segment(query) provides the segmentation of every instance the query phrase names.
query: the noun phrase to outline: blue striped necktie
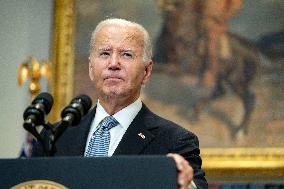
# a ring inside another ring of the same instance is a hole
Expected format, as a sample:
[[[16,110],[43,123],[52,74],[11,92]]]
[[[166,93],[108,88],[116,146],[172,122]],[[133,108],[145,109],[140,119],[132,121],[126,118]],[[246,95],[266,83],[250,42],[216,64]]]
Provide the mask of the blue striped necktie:
[[[100,122],[99,127],[93,134],[90,141],[88,145],[87,151],[85,153],[85,157],[103,156],[107,156],[110,142],[110,132],[109,130],[119,124],[116,119],[111,116],[107,116],[109,117],[106,117]]]

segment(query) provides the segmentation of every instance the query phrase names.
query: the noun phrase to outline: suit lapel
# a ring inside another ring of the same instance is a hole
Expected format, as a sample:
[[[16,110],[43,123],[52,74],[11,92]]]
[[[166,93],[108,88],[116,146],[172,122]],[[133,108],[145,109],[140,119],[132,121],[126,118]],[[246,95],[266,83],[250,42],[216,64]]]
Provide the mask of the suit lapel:
[[[80,155],[80,156],[84,155],[84,154],[86,143],[90,128],[96,112],[96,107],[94,107],[82,120],[79,125],[76,126],[67,130],[69,133],[70,138],[67,140],[69,141],[68,145],[69,145],[71,149],[70,150],[74,153],[71,155]]]
[[[137,115],[130,125],[127,130],[115,151],[113,155],[131,155],[140,154],[142,150],[146,147],[148,143],[152,141],[155,137],[151,132],[152,131],[149,130],[154,128],[147,124],[147,120],[145,119],[151,118],[152,113],[148,110],[144,104],[143,104],[142,108]]]

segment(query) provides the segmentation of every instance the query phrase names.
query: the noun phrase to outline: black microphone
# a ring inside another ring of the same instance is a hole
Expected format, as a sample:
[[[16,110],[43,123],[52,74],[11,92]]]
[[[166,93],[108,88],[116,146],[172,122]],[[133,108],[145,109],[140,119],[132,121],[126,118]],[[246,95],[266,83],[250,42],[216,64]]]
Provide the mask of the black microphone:
[[[87,114],[92,105],[92,101],[90,97],[86,95],[81,95],[74,98],[67,107],[64,108],[61,113],[62,122],[67,122],[69,126],[74,126],[78,124],[81,120],[82,117]]]
[[[61,122],[55,129],[54,141],[56,141],[62,134],[66,129],[67,127],[72,126],[76,126],[81,120],[83,116],[87,114],[92,105],[92,101],[90,97],[86,95],[82,95],[75,97],[70,103],[70,104],[62,110],[61,115],[62,120]]]
[[[34,99],[29,107],[25,110],[23,115],[24,121],[23,127],[28,131],[32,133],[36,138],[40,137],[39,133],[36,131],[35,127],[39,125],[41,125],[45,123],[45,118],[46,116],[50,111],[52,107],[53,103],[53,99],[51,95],[48,93],[45,92],[41,93]]]

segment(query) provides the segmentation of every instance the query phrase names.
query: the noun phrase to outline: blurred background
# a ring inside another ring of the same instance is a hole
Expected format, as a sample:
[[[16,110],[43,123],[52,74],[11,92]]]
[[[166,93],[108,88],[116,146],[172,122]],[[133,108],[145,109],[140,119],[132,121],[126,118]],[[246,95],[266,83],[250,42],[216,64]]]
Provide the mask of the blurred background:
[[[110,1],[100,1],[84,0],[76,3],[76,26],[74,76],[74,94],[86,93],[96,99],[95,92],[87,74],[88,68],[89,39],[96,24],[101,20],[108,17],[121,17],[141,23],[149,32],[153,41],[154,55],[154,72],[150,81],[146,86],[143,92],[143,99],[148,106],[160,115],[168,118],[199,135],[201,147],[283,147],[284,141],[284,112],[282,106],[284,105],[283,62],[284,2],[280,0],[269,1],[265,0],[256,1],[230,0],[184,0]]]
[[[26,137],[26,133],[22,126],[23,120],[22,115],[25,109],[31,102],[31,96],[29,92],[29,82],[24,83],[24,86],[20,87],[18,86],[17,77],[17,72],[21,64],[29,60],[30,55],[36,57],[40,60],[49,60],[50,58],[53,17],[53,0],[26,0],[22,1],[14,0],[0,0],[0,42],[1,46],[0,55],[0,63],[1,67],[0,72],[1,84],[0,97],[0,118],[1,122],[0,131],[0,158],[18,157]],[[47,84],[46,80],[41,80],[42,91],[47,91]]]

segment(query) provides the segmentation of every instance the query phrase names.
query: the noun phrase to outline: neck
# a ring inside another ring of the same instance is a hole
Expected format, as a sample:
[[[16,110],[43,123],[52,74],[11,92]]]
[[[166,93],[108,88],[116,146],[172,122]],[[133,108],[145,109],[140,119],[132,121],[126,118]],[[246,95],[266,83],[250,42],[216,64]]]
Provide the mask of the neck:
[[[124,108],[136,101],[138,98],[138,97],[129,99],[125,99],[109,97],[100,98],[99,96],[99,100],[101,105],[109,115],[113,115]]]

